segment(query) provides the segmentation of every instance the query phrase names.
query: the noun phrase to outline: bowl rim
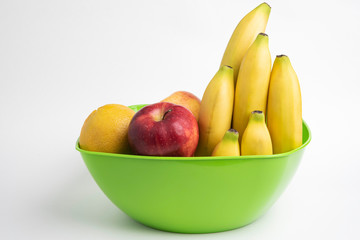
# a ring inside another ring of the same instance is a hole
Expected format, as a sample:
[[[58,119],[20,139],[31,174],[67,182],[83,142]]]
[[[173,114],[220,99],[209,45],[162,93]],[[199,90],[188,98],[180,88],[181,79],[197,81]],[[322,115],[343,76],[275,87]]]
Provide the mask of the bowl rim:
[[[202,160],[200,161],[208,160],[206,161],[227,160],[233,160],[256,159],[268,159],[281,158],[286,157],[306,147],[310,142],[312,137],[310,129],[306,122],[303,119],[303,125],[305,126],[308,133],[308,137],[302,145],[297,148],[287,152],[278,154],[266,155],[256,155],[234,156],[201,156],[183,157],[161,156],[150,156],[130,154],[110,153],[102,152],[98,152],[85,150],[80,148],[79,142],[79,138],[77,139],[75,149],[81,153],[96,156],[104,156],[132,159],[151,160],[174,161],[172,160],[185,161],[195,161]]]

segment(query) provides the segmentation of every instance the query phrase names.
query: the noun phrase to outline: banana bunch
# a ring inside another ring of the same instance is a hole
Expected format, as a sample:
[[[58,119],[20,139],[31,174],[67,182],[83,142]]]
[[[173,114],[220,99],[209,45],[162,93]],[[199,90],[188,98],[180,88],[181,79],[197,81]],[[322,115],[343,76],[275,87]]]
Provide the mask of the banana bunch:
[[[268,4],[262,3],[243,18],[235,29],[226,48],[219,70],[209,84],[206,89],[200,104],[199,123],[199,142],[195,156],[230,156],[247,155],[267,155],[287,152],[302,145],[302,112],[300,87],[298,79],[288,57],[284,55],[278,55],[272,65],[269,47],[269,36],[264,33],[268,20],[271,8]]]

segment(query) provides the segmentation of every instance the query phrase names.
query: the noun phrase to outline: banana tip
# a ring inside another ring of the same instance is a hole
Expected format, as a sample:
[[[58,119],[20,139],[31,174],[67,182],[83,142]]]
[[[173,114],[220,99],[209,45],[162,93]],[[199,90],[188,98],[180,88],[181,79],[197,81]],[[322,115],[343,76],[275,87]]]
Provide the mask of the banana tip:
[[[271,7],[268,3],[264,2],[262,3],[265,4],[270,8],[271,8]]]
[[[238,131],[232,128],[227,131],[230,132],[237,134],[235,133],[238,133]]]
[[[281,54],[280,55],[276,55],[277,58],[286,57],[287,57],[287,55]]]

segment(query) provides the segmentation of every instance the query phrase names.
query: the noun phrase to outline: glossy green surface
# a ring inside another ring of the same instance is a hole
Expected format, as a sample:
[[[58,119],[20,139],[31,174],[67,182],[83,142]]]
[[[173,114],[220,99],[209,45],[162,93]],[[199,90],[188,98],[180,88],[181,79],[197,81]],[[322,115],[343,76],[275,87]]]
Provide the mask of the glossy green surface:
[[[262,156],[219,157],[156,157],[105,153],[85,151],[79,148],[78,141],[75,148],[81,153],[83,159],[91,174],[101,189],[112,202],[130,217],[139,222],[154,228],[167,231],[186,233],[204,233],[224,231],[244,226],[254,221],[264,214],[280,196],[292,178],[299,164],[306,145],[310,142],[311,136],[308,126],[303,121],[303,145],[297,149],[281,154]],[[131,107],[138,111],[140,105]]]

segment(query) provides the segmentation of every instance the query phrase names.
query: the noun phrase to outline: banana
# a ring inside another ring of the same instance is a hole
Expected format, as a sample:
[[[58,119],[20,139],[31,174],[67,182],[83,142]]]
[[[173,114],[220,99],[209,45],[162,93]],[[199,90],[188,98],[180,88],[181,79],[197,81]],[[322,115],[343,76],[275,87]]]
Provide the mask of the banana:
[[[216,145],[212,153],[212,156],[240,156],[239,138],[238,140],[239,135],[238,132],[234,129],[229,129],[225,134],[221,141]]]
[[[241,155],[271,155],[273,152],[271,138],[268,130],[265,123],[265,117],[263,111],[253,111],[250,116],[248,124],[243,134],[241,142]]]
[[[274,62],[271,74],[268,98],[267,115],[267,124],[272,140],[274,154],[286,152],[299,147],[302,143],[302,106],[300,86],[297,76],[288,57],[284,55],[278,55]]]
[[[265,32],[266,27],[268,20],[270,14],[271,8],[267,3],[262,3],[257,7],[247,14],[239,23],[235,29],[229,41],[225,51],[221,62],[221,66],[227,65],[233,67],[234,71],[234,81],[236,82],[240,66],[243,58],[247,50],[260,32]]]
[[[233,128],[239,132],[239,139],[241,139],[249,119],[250,113],[255,110],[259,110],[265,113],[267,101],[267,97],[270,78],[271,70],[271,58],[268,43],[268,37],[265,33],[260,33],[245,55],[241,65],[236,86],[233,119]]]
[[[210,156],[212,153],[215,146],[222,138],[227,130],[231,128],[231,124],[234,98],[234,92],[233,69],[228,66],[222,66],[209,83],[203,95],[200,105],[198,125],[199,123],[199,140],[197,150],[195,155],[200,156]]]

